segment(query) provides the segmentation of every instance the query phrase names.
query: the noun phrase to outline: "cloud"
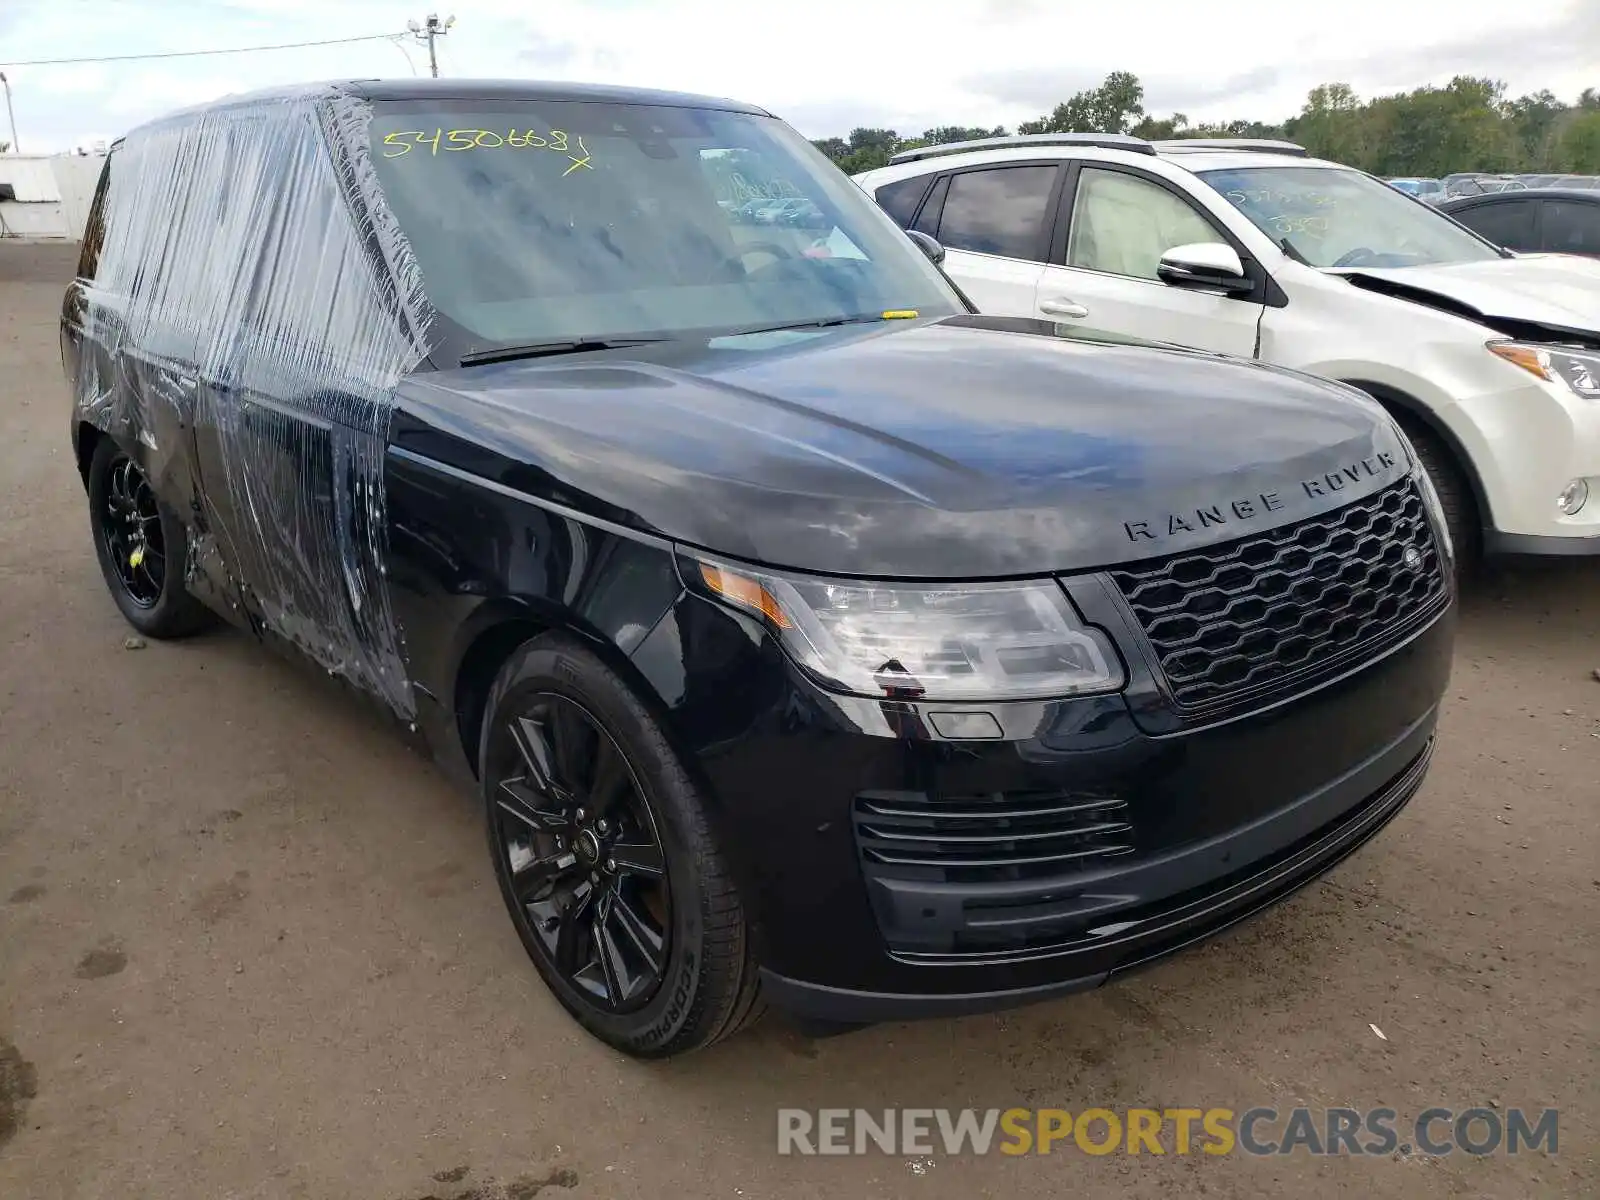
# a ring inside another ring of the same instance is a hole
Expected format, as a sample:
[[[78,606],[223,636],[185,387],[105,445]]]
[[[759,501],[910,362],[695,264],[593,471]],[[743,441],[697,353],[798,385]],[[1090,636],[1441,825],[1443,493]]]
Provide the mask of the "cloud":
[[[142,118],[151,111],[162,112],[183,108],[242,90],[235,79],[219,71],[188,76],[178,76],[157,70],[145,70],[131,76],[124,76],[105,94],[101,107],[104,112],[114,117]]]
[[[1161,114],[1171,111],[1182,112],[1228,104],[1269,92],[1282,83],[1283,73],[1279,67],[1264,65],[1213,83],[1178,77],[1156,77],[1145,82],[1147,110]]]
[[[538,36],[533,43],[518,51],[515,56],[517,61],[536,68],[566,66],[579,57],[582,52],[577,45],[569,41],[553,41]]]
[[[1031,65],[1029,45],[1072,45],[1052,38],[1052,24],[1041,14],[1032,14],[1036,36],[1002,64],[957,76],[957,87],[994,106],[1022,106],[1032,115],[1046,112],[1078,91],[1093,88],[1112,70],[1132,70],[1145,86],[1145,109],[1157,116],[1180,110],[1197,121],[1233,117],[1280,120],[1298,111],[1311,87],[1324,82],[1347,81],[1365,96],[1445,83],[1456,74],[1486,75],[1506,81],[1513,95],[1548,87],[1570,100],[1600,61],[1600,4],[1592,0],[1524,0],[1512,16],[1502,9],[1462,7],[1444,24],[1430,5],[1402,6],[1393,0],[1342,0],[1338,23],[1326,23],[1326,10],[1308,8],[1298,15],[1271,3],[1236,0],[1228,6],[1230,19],[1218,20],[1217,6],[1191,6],[1189,14],[1164,10],[1158,19],[1164,35],[1160,43],[1092,41],[1087,53],[1048,53],[1049,62]],[[1225,75],[1207,69],[1207,63],[1247,64],[1253,58],[1259,61]],[[1154,15],[1163,4],[1131,2],[1123,7]],[[1004,0],[990,0],[996,11],[1017,6]],[[1382,39],[1372,39],[1373,29],[1384,30]]]
[[[41,94],[65,97],[99,97],[109,89],[111,73],[105,66],[97,64],[85,64],[79,66],[65,67],[39,75],[33,85]]]
[[[1568,71],[1593,72],[1600,63],[1600,3],[1584,0],[1547,24],[1521,21],[1513,28],[1490,28],[1428,44],[1391,44],[1362,59],[1316,63],[1328,79],[1344,78],[1344,74],[1375,81],[1374,90],[1407,90],[1420,86],[1416,81],[1443,82],[1456,75],[1501,77],[1513,68],[1521,78],[1561,74]]]
[[[884,107],[880,98],[856,96],[812,102],[801,101],[784,105],[762,105],[809,137],[845,136],[856,127],[890,128],[911,135],[947,122],[940,117],[942,110],[934,108]]]
[[[1025,22],[1039,15],[1045,6],[1040,0],[985,0],[982,6],[982,16],[987,19],[1008,24]]]
[[[42,5],[42,0],[6,0],[0,7],[0,36],[22,27],[36,12]]]
[[[1005,104],[1021,105],[1042,110],[1050,109],[1078,92],[1098,86],[1107,72],[1094,69],[1073,70],[1053,66],[1026,70],[1007,68],[968,75],[958,81],[960,86],[978,96]]]
[[[1144,107],[1154,115],[1223,107],[1272,91],[1283,82],[1283,72],[1276,66],[1264,65],[1214,81],[1201,77],[1176,75],[1140,75],[1145,91]],[[958,82],[975,96],[1010,105],[1025,107],[1032,113],[1045,113],[1078,92],[1099,86],[1107,71],[1062,71],[1059,67],[1028,71],[1006,70],[966,76]]]
[[[813,0],[778,22],[760,5],[707,0],[450,0],[459,23],[438,43],[442,73],[623,83],[734,97],[764,106],[814,137],[845,134],[857,126],[892,127],[909,134],[938,124],[1016,125],[1118,70],[1132,70],[1145,84],[1147,108],[1159,115],[1178,110],[1197,121],[1233,118],[1281,119],[1299,110],[1309,89],[1320,82],[1347,81],[1364,95],[1445,82],[1458,71],[1503,78],[1514,95],[1547,87],[1566,99],[1595,84],[1594,64],[1600,61],[1600,1],[1520,0],[1515,8],[1456,4],[1442,21],[1442,1],[1340,0],[1336,9],[1288,5],[1279,0],[1130,0],[1098,7],[1047,0],[923,0],[914,10],[862,0]],[[410,76],[427,72],[425,48],[404,39],[287,51],[84,67],[6,68],[14,83],[20,140],[31,149],[69,147],[93,131],[122,130],[174,108],[233,92],[315,79]],[[428,11],[368,0],[206,0],[202,21],[192,0],[0,0],[0,54],[25,59],[257,44],[400,32],[406,17]]]

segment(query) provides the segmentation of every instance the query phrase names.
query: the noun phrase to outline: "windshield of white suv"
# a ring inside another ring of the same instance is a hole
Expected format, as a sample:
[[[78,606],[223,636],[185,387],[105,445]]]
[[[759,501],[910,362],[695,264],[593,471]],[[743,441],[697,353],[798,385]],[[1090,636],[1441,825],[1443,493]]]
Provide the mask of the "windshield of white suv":
[[[806,323],[883,319],[886,313],[944,316],[966,311],[948,282],[866,194],[789,127],[770,117],[710,109],[572,101],[380,101],[370,123],[371,155],[385,198],[414,252],[429,302],[453,327],[444,339],[461,356],[498,346],[634,336],[675,337]]]
[[[1272,239],[1313,267],[1401,267],[1477,261],[1499,258],[1501,253],[1430,207],[1377,180],[1346,168],[1310,167],[1257,167],[1199,172],[1204,179]]]

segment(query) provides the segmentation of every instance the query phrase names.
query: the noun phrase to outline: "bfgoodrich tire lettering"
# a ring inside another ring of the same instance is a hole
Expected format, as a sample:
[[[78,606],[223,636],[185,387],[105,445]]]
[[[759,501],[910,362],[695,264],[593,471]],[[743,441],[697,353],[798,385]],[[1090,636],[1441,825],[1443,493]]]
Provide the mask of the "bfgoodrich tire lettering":
[[[512,654],[490,690],[478,753],[490,848],[503,898],[525,947],[551,992],[587,1030],[621,1051],[640,1057],[667,1057],[703,1047],[740,1029],[759,1013],[757,974],[744,910],[708,824],[702,798],[655,721],[626,683],[593,652],[571,637],[552,633],[532,639]],[[661,878],[650,876],[652,839],[660,847]],[[659,972],[647,977],[656,946],[661,948]]]

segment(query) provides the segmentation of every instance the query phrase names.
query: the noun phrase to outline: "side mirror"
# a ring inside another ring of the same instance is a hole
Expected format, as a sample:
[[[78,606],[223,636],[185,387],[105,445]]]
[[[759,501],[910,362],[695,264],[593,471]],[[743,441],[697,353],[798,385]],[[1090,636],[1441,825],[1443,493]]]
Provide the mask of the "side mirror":
[[[917,230],[906,230],[907,235],[935,266],[940,266],[944,260],[946,253],[945,248],[934,238]]]
[[[1200,289],[1214,289],[1229,293],[1249,291],[1254,286],[1246,275],[1244,266],[1237,252],[1229,245],[1219,242],[1185,244],[1168,249],[1160,258],[1157,273],[1161,281],[1173,286]]]

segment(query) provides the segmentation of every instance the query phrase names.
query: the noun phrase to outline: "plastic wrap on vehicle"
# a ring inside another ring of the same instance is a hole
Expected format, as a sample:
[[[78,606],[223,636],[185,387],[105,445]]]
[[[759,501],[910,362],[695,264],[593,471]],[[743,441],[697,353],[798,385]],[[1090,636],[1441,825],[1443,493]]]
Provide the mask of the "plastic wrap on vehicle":
[[[331,87],[239,99],[170,117],[132,132],[111,157],[97,269],[80,302],[85,333],[77,376],[79,416],[137,451],[163,500],[193,525],[186,570],[193,587],[242,606],[251,622],[291,641],[330,671],[383,698],[403,717],[414,713],[399,632],[385,586],[386,524],[383,470],[387,430],[399,379],[425,358],[427,311],[412,253],[383,205],[366,148],[369,105]]]

